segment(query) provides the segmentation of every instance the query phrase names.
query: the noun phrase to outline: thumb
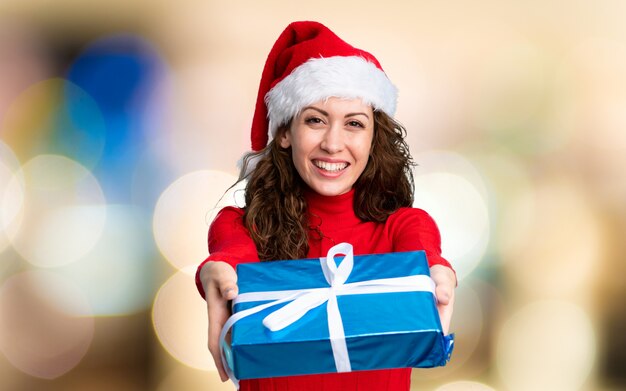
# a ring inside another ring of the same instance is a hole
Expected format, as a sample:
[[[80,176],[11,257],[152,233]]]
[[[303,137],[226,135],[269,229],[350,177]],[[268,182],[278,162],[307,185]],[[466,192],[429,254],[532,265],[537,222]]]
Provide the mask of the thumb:
[[[435,294],[439,305],[440,304],[445,305],[449,304],[451,295],[449,291],[448,286],[442,285],[437,285],[436,289],[435,290]]]
[[[234,281],[227,281],[222,284],[219,289],[222,297],[226,300],[234,300],[238,293],[238,287]]]
[[[449,287],[445,285],[438,285],[435,289],[435,295],[437,298],[437,303],[442,305],[446,305],[450,304],[450,296],[451,296]]]
[[[216,287],[219,292],[221,297],[226,300],[232,300],[237,296],[238,292],[237,279],[237,275],[234,269],[228,264],[221,262],[215,265],[215,276],[214,280],[216,284]]]

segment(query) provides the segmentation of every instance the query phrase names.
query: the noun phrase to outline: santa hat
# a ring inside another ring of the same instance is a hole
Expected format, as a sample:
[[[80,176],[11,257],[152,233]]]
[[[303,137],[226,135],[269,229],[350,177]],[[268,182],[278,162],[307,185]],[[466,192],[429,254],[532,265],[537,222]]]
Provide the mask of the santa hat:
[[[299,113],[303,107],[329,97],[353,98],[361,98],[364,103],[393,116],[396,108],[397,90],[387,77],[378,61],[372,54],[354,47],[344,41],[322,24],[310,21],[292,22],[281,34],[270,51],[262,74],[251,131],[252,151],[259,151],[266,147],[269,140],[275,136],[277,129]]]

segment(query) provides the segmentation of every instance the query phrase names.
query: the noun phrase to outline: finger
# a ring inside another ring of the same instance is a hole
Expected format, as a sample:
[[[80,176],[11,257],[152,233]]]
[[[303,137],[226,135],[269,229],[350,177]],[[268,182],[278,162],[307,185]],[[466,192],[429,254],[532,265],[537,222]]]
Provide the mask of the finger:
[[[222,296],[214,287],[207,296],[208,318],[208,346],[221,380],[225,382],[228,378],[222,362],[219,341],[219,337],[224,324],[228,316],[227,301],[215,296]]]
[[[454,298],[454,294],[456,283],[456,278],[451,269],[441,265],[435,265],[430,268],[431,276],[436,285],[435,290],[435,294],[437,301],[437,308],[442,328],[443,334],[448,334],[453,310]]]
[[[221,358],[220,335],[225,322],[228,317],[228,312],[224,316],[223,310],[214,309],[209,310],[209,325],[208,329],[209,349],[221,380],[224,381],[228,380],[228,375],[227,375]]]
[[[224,381],[229,380],[221,359],[220,335],[224,325],[231,313],[229,303],[227,297],[235,297],[237,293],[236,278],[236,274],[231,276],[228,272],[224,273],[219,271],[219,267],[211,270],[212,276],[207,285],[207,299],[208,323],[208,340],[209,350],[213,358],[221,380]]]
[[[228,380],[229,378],[222,363],[220,354],[219,352],[215,353],[211,352],[212,357],[215,363],[216,368],[221,381],[224,382]]]
[[[451,305],[447,304],[449,305],[438,305],[437,308],[439,315],[443,333],[446,335],[448,334],[452,315],[452,309]]]
[[[454,291],[452,291],[452,295],[448,299],[447,303],[440,302],[437,304],[437,308],[439,315],[443,333],[447,335],[449,331],[453,310],[454,302]]]

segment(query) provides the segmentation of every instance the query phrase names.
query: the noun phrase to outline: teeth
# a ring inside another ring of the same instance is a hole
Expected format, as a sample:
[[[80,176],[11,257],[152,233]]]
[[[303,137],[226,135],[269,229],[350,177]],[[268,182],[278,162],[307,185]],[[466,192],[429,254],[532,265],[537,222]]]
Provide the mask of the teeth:
[[[322,169],[327,171],[334,172],[340,171],[344,169],[348,166],[348,163],[332,163],[320,161],[314,160],[316,161],[313,161],[314,165]]]

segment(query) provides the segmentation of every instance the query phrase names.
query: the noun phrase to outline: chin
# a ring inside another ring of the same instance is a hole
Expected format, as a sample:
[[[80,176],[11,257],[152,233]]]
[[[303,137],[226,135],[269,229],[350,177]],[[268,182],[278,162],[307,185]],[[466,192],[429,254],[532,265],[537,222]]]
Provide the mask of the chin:
[[[311,188],[317,193],[324,196],[335,196],[347,193],[350,189],[350,188],[331,186],[315,186]]]

